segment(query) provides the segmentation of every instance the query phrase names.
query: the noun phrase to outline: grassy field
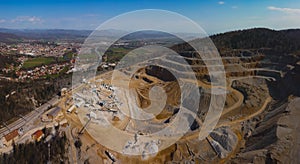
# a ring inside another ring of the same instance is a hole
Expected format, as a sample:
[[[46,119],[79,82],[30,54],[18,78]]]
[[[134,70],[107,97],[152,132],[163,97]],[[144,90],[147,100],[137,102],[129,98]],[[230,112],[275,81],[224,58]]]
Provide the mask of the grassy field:
[[[55,61],[54,58],[40,57],[38,58],[36,58],[30,59],[24,62],[23,67],[23,68],[28,69],[26,68],[31,68],[43,65],[47,65]]]
[[[107,61],[110,62],[117,62],[121,60],[130,50],[131,49],[127,49],[119,47],[113,47],[115,48],[110,48],[109,51],[106,52],[107,57]]]

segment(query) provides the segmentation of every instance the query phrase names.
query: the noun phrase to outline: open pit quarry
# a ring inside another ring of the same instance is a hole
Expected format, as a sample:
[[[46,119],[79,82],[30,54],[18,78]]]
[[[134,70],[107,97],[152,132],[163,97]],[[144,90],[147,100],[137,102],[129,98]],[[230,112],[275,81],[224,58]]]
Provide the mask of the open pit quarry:
[[[179,25],[173,27],[185,29],[189,33],[168,33],[171,19],[151,23],[152,17],[142,16],[143,28],[134,32],[135,26],[131,21],[137,18],[124,19],[124,24],[133,30],[127,31],[124,27],[108,28],[102,25],[94,31],[76,30],[22,30],[0,29],[2,38],[0,59],[0,116],[0,164],[27,163],[37,163],[106,164],[111,163],[124,164],[162,164],[182,164],[214,163],[229,164],[276,164],[300,164],[300,131],[299,127],[300,109],[300,29],[276,30],[257,28],[227,32],[220,34],[206,35],[204,30],[199,33],[190,33],[190,28]],[[176,17],[174,23],[197,25],[189,20],[183,23]],[[155,18],[163,18],[165,14],[155,14]],[[153,24],[166,29],[152,29]],[[121,21],[117,21],[122,15],[111,25],[120,25]],[[222,2],[224,8],[231,4]],[[148,31],[144,26],[147,24],[151,26]]]
[[[289,107],[283,106],[266,115],[266,111],[270,110],[277,105],[270,95],[267,83],[272,82],[285,75],[282,71],[259,67],[264,56],[259,53],[241,50],[230,55],[222,56],[222,62],[224,66],[226,81],[226,86],[212,85],[213,77],[209,73],[208,68],[203,59],[194,52],[188,51],[179,53],[180,57],[161,56],[149,60],[145,60],[141,63],[119,68],[100,75],[90,80],[83,80],[82,84],[73,90],[73,94],[66,98],[72,101],[71,105],[65,107],[65,115],[68,119],[72,128],[72,136],[82,141],[83,147],[89,148],[80,150],[81,155],[79,161],[84,161],[88,159],[90,163],[109,163],[113,162],[120,163],[162,163],[168,161],[172,163],[190,162],[195,163],[224,163],[231,161],[236,163],[275,160],[286,160],[280,158],[280,154],[269,155],[273,152],[279,152],[271,149],[259,149],[259,143],[265,141],[258,141],[260,136],[265,134],[260,127],[268,127],[278,123],[278,128],[271,127],[269,136],[276,139],[268,144],[278,143],[276,137],[283,138],[287,133],[291,134],[298,133],[294,130],[285,127],[291,124],[278,114],[293,110]],[[220,114],[220,118],[216,115],[208,114],[210,107],[215,105],[223,96],[224,106]],[[205,127],[204,123],[214,127],[207,136],[201,138],[201,130]],[[199,100],[187,101],[182,95],[187,96],[194,92],[199,92]],[[160,66],[161,62],[168,65],[168,69]],[[296,147],[289,155],[297,153]],[[192,110],[196,103],[197,110]],[[183,86],[188,88],[182,92]],[[184,65],[180,60],[185,59]],[[176,72],[177,77],[173,76]]]

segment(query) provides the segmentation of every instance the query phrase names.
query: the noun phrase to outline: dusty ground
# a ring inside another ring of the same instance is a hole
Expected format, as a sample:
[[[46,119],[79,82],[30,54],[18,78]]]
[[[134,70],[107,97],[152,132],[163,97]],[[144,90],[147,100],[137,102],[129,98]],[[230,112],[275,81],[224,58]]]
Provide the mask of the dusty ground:
[[[128,102],[128,104],[134,104],[146,112],[154,114],[157,116],[146,122],[137,121],[127,116],[121,119],[113,119],[109,115],[110,128],[103,129],[92,122],[88,124],[88,131],[84,131],[79,137],[83,144],[81,148],[81,161],[88,160],[92,163],[109,163],[115,160],[120,163],[162,163],[166,161],[180,162],[189,161],[193,161],[197,163],[222,163],[233,157],[245,143],[244,139],[243,124],[246,121],[261,114],[268,105],[271,100],[268,94],[268,90],[265,82],[259,77],[253,76],[253,73],[239,73],[225,74],[229,77],[227,82],[225,107],[220,120],[216,127],[216,134],[221,134],[220,138],[211,138],[202,140],[198,140],[199,130],[205,117],[210,100],[210,95],[206,93],[203,96],[203,100],[199,103],[203,109],[196,114],[196,123],[193,124],[194,128],[189,130],[187,134],[176,142],[158,152],[155,156],[148,156],[146,159],[141,156],[130,156],[108,149],[109,145],[104,146],[98,143],[99,139],[113,142],[121,150],[126,142],[133,139],[137,133],[145,136],[149,132],[149,128],[143,128],[149,126],[154,132],[168,125],[165,121],[167,120],[172,121],[176,116],[175,109],[179,107],[181,94],[178,81],[170,80],[163,80],[158,77],[148,75],[146,69],[141,69],[130,78],[129,82],[127,78],[122,78],[123,75],[114,80],[113,85],[118,85],[119,88],[128,87],[134,91],[136,99],[130,99],[130,95],[123,94],[123,102]],[[80,130],[88,119],[83,117],[79,117],[74,113],[65,115],[71,123],[71,127]],[[201,68],[199,72],[199,78],[196,83],[200,89],[209,91],[212,87],[210,83],[200,78],[207,72]],[[112,72],[108,72],[97,77],[91,83],[101,79],[101,83],[111,84]],[[154,86],[158,86],[164,89],[165,95],[156,95],[151,97],[151,90]],[[152,138],[160,141],[160,146],[164,147],[172,137],[164,137]],[[159,106],[162,98],[157,98],[166,96],[166,103],[161,111],[156,108],[151,108],[152,105]],[[79,116],[84,116],[88,114],[88,111],[81,109],[77,109]],[[219,144],[222,154],[212,147],[212,143]],[[223,134],[230,144],[226,146],[221,139]],[[229,72],[241,68],[228,66]],[[125,107],[124,110],[130,113],[130,107]],[[165,74],[167,79],[173,79],[170,75]],[[187,79],[183,79],[184,82],[194,82]],[[110,93],[103,92],[106,97]],[[119,129],[118,133],[113,128]],[[117,138],[110,136],[121,136]],[[99,134],[99,130],[104,132]],[[230,136],[226,135],[227,131]]]

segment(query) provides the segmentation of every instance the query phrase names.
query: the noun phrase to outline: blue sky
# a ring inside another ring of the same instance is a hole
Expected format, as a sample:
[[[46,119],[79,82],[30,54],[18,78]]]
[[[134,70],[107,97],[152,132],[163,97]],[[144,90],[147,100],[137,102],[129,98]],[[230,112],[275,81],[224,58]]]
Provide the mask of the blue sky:
[[[149,1],[141,0],[112,0],[108,1],[86,0],[33,0],[29,1],[21,0],[1,0],[0,11],[0,28],[7,28],[54,29],[94,29],[106,20],[123,13],[135,10],[146,9],[161,9],[173,11],[183,15],[195,21],[210,34],[218,33],[232,30],[256,27],[265,27],[275,29],[300,28],[300,0],[147,0]]]

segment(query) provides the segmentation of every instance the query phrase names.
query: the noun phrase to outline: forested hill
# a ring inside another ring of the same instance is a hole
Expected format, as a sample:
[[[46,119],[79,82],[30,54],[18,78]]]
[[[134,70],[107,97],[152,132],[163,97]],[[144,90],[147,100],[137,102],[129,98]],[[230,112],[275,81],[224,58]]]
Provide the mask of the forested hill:
[[[8,43],[12,43],[22,40],[22,38],[16,35],[10,33],[6,33],[0,32],[0,42]]]
[[[212,41],[213,41],[218,49],[224,48],[235,49],[253,49],[268,48],[272,49],[277,52],[282,53],[289,53],[294,52],[300,50],[300,29],[296,30],[287,30],[277,31],[264,28],[256,28],[252,29],[228,32],[211,36]]]
[[[296,52],[300,55],[300,29],[294,29],[277,31],[269,29],[263,28],[255,28],[253,29],[241,30],[223,33],[210,36],[211,40],[213,41],[215,45],[220,51],[225,50],[242,49],[247,50],[251,50],[263,49],[264,53],[276,55],[279,54],[287,54]],[[185,43],[181,44],[177,44],[171,48],[177,51],[193,51],[191,46]]]

